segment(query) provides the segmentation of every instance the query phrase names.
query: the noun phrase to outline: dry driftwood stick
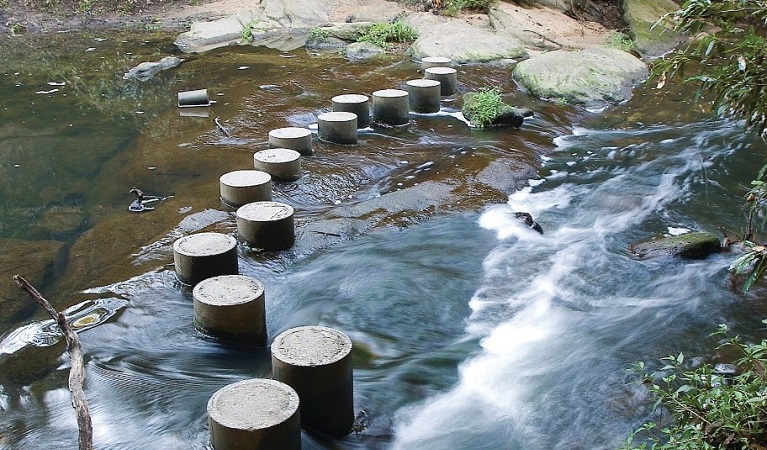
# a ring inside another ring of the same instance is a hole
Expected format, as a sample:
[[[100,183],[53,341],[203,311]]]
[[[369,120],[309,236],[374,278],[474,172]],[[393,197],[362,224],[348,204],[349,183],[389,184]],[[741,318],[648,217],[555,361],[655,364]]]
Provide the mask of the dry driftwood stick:
[[[71,361],[71,365],[69,377],[69,389],[72,395],[72,404],[76,411],[79,431],[78,440],[80,450],[93,450],[92,439],[92,423],[88,407],[83,390],[84,375],[83,356],[80,342],[77,335],[68,324],[63,313],[58,313],[40,293],[21,276],[15,274],[13,278],[14,282],[36,300],[58,324],[66,340]]]

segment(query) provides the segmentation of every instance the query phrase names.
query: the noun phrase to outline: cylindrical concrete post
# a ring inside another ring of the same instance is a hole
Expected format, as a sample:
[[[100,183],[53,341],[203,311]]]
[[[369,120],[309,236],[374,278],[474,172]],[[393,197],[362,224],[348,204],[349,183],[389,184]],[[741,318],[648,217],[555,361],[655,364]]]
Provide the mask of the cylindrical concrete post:
[[[239,272],[236,246],[237,242],[234,237],[215,232],[207,232],[194,234],[182,237],[176,240],[173,245],[175,269],[176,275],[180,281],[187,284],[194,285],[207,278],[222,275],[235,275]]]
[[[411,111],[419,113],[434,113],[439,112],[440,108],[441,92],[441,82],[434,80],[420,79],[410,80],[406,82],[406,89],[409,94],[409,103]]]
[[[286,148],[294,150],[304,155],[312,155],[312,143],[311,132],[309,129],[297,127],[285,127],[269,131],[268,143],[271,148]]]
[[[334,112],[350,112],[357,115],[357,126],[359,129],[368,128],[370,123],[370,110],[369,99],[367,96],[359,94],[344,94],[332,97],[332,108]]]
[[[250,379],[228,385],[215,392],[208,401],[207,410],[211,444],[214,450],[301,450],[301,432],[299,398],[294,389],[287,385],[278,381],[266,379]]]
[[[350,145],[357,143],[357,118],[356,114],[348,112],[329,112],[318,115],[318,135],[320,139],[333,143]]]
[[[454,94],[457,88],[457,70],[449,67],[432,67],[424,70],[424,78],[427,79],[438,80],[441,84],[441,96],[448,96]]]
[[[450,67],[452,64],[452,59],[445,57],[429,56],[431,57],[425,57],[421,59],[421,70],[425,70],[432,67]]]
[[[352,343],[348,336],[341,331],[321,326],[305,326],[287,330],[276,337],[271,345],[273,378],[289,385],[295,389],[301,399],[301,418],[303,427],[334,436],[343,436],[350,432],[354,422],[353,389],[353,376],[351,355]]]
[[[373,98],[372,106],[373,112],[373,120],[390,125],[403,125],[409,123],[409,95],[407,91],[396,89],[387,89],[376,91],[372,94]]]
[[[283,250],[292,247],[295,239],[294,222],[294,211],[292,207],[286,204],[278,202],[255,202],[244,205],[236,211],[238,235],[251,246],[265,250]]]
[[[272,201],[272,190],[271,175],[265,172],[256,170],[239,170],[224,174],[220,178],[220,193],[222,201],[227,204],[236,207],[249,203],[260,201]]]
[[[208,94],[207,89],[198,89],[200,90],[186,91],[178,92],[177,98],[179,107],[190,107],[209,106],[210,102]]]
[[[298,180],[301,176],[301,168],[300,153],[294,150],[283,148],[273,148],[254,153],[254,165],[255,169],[268,173],[276,180],[281,181],[293,181]]]
[[[193,289],[194,319],[195,326],[203,332],[209,335],[239,342],[252,343],[264,346],[267,341],[267,332],[265,316],[265,301],[264,288],[259,280],[240,275],[223,275],[206,279],[197,284]]]

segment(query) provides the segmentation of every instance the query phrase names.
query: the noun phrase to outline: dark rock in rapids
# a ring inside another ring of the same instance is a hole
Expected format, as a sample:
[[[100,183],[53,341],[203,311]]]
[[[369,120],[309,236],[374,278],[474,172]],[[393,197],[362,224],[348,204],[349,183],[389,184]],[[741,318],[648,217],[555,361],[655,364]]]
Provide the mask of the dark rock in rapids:
[[[529,227],[541,234],[543,234],[543,230],[541,226],[536,222],[534,220],[530,214],[525,212],[514,212],[514,216],[522,221]]]
[[[708,232],[693,232],[677,236],[657,238],[629,245],[629,251],[641,258],[645,258],[657,256],[676,256],[684,258],[697,259],[702,259],[713,253],[721,251],[721,242],[716,234]]]

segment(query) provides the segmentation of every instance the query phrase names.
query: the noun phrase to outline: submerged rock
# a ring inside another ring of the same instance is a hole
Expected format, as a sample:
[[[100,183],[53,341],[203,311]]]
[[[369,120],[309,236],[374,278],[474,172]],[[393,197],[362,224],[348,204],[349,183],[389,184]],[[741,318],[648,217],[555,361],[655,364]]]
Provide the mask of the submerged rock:
[[[0,329],[5,330],[5,326],[16,321],[39,308],[33,300],[13,282],[12,278],[15,274],[22,276],[31,284],[41,290],[47,278],[55,268],[57,262],[62,260],[65,243],[56,241],[27,241],[11,239],[1,239],[0,244],[4,250],[0,257],[0,310],[4,311],[0,319]],[[18,255],[24,255],[21,259]]]
[[[185,60],[172,56],[167,56],[156,62],[142,62],[124,74],[123,79],[136,79],[140,81],[146,81],[150,79],[155,75],[161,71],[176,67]]]
[[[716,234],[708,232],[693,232],[678,236],[656,238],[651,240],[633,244],[629,246],[629,251],[641,258],[645,258],[657,256],[675,256],[694,259],[702,259],[721,250],[721,242]]]

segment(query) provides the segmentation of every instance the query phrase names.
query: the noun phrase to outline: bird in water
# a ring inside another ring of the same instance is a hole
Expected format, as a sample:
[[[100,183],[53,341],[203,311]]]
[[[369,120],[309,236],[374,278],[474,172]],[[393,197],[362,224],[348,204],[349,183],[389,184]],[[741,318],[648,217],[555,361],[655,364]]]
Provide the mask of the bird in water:
[[[136,199],[129,205],[128,210],[132,212],[139,212],[150,211],[155,208],[147,205],[155,203],[166,199],[165,198],[153,196],[145,196],[143,192],[139,188],[134,187],[128,192],[136,195]]]

